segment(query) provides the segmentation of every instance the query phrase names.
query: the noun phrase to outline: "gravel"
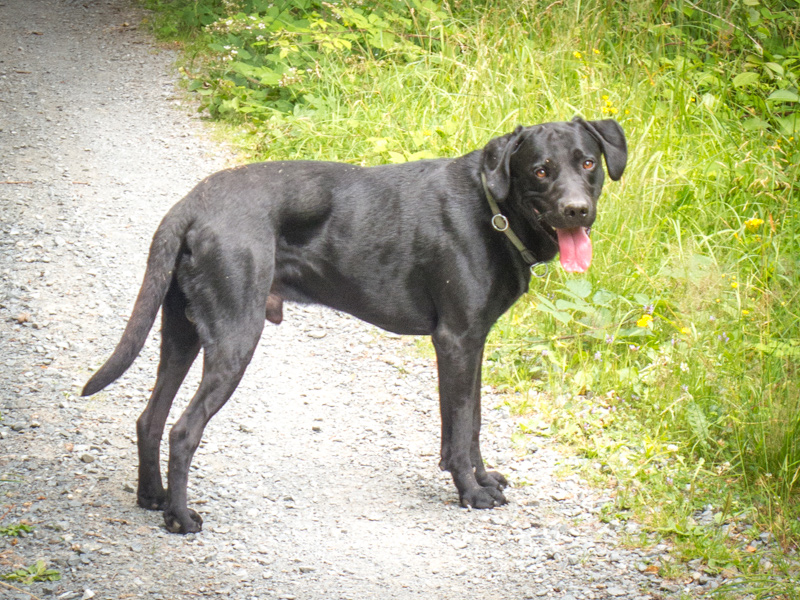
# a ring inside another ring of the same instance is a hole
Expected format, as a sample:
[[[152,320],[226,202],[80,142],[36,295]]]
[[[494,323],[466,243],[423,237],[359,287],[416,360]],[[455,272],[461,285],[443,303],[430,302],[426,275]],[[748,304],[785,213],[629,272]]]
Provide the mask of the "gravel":
[[[135,507],[135,421],[153,384],[157,359],[156,332],[131,370],[107,391],[87,399],[78,397],[80,386],[116,345],[141,280],[150,237],[163,213],[201,178],[236,159],[210,139],[203,124],[183,106],[175,86],[174,56],[137,28],[144,15],[128,0],[0,0],[0,415],[0,527],[26,520],[34,532],[0,539],[0,574],[42,560],[63,575],[54,582],[0,584],[2,598],[115,599],[229,598],[234,599],[492,598],[645,599],[698,593],[714,585],[713,578],[663,583],[648,567],[669,559],[667,546],[631,551],[619,543],[629,532],[624,524],[600,522],[598,512],[610,500],[575,477],[556,476],[566,459],[540,438],[525,453],[510,443],[517,424],[491,388],[484,393],[484,456],[518,485],[506,492],[511,504],[488,512],[461,509],[449,475],[437,471],[439,423],[434,361],[416,350],[414,339],[396,337],[324,308],[289,305],[282,326],[268,324],[257,354],[235,396],[208,427],[192,468],[189,504],[204,517],[204,532],[184,537],[167,533],[160,515]],[[181,410],[199,378],[195,368],[175,404]]]

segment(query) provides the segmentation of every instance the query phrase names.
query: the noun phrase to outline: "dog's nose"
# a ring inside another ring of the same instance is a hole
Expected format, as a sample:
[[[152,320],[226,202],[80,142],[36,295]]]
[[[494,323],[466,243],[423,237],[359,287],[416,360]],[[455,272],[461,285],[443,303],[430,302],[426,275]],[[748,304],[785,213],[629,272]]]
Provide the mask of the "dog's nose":
[[[582,224],[586,219],[590,217],[591,211],[591,206],[588,201],[581,199],[573,199],[567,201],[562,205],[561,210],[563,216],[567,221],[577,224],[575,225]]]

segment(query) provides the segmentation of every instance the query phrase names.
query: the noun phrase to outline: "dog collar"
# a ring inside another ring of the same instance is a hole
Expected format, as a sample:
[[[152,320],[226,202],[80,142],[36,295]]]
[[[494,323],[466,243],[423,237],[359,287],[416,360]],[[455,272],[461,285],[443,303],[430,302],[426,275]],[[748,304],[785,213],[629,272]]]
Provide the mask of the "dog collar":
[[[485,174],[481,172],[481,179],[486,198],[493,214],[491,221],[492,227],[497,231],[503,233],[520,253],[524,261],[528,264],[531,274],[536,277],[542,277],[546,275],[548,270],[546,262],[538,261],[535,256],[523,243],[510,227],[507,217],[503,215],[496,201],[489,190]],[[544,265],[544,271],[540,273],[537,269],[540,265]]]

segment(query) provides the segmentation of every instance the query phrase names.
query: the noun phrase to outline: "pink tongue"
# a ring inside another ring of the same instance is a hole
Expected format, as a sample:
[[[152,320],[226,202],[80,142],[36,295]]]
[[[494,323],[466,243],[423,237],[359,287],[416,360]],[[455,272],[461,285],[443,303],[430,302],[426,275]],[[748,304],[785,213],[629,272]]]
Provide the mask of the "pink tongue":
[[[568,229],[557,229],[561,264],[565,271],[570,272],[585,272],[590,265],[592,257],[592,245],[586,231],[583,227]]]

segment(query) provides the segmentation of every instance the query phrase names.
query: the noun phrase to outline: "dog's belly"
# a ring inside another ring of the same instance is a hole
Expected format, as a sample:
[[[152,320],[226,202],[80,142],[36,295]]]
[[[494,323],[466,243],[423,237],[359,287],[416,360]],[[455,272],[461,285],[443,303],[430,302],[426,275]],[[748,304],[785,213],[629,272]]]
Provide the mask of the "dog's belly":
[[[332,281],[304,282],[292,282],[275,280],[272,289],[272,294],[293,302],[319,304],[347,313],[359,319],[391,332],[403,335],[429,335],[433,332],[436,322],[436,315],[433,303],[427,300],[424,294],[413,294],[396,286],[392,286],[382,292],[366,287]]]

